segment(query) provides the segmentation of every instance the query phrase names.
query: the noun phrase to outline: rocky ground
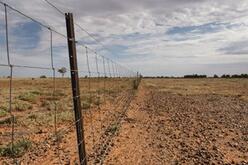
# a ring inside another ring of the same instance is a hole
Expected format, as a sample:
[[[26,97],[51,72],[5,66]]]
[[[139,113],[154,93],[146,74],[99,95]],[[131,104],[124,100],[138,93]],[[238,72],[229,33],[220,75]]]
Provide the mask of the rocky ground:
[[[184,94],[165,91],[155,88],[148,87],[144,81],[143,81],[134,101],[133,101],[125,119],[122,124],[119,134],[115,139],[113,147],[105,160],[105,164],[142,164],[153,165],[166,164],[227,164],[248,165],[248,102],[239,98],[242,96],[225,95],[213,93],[205,94]]]

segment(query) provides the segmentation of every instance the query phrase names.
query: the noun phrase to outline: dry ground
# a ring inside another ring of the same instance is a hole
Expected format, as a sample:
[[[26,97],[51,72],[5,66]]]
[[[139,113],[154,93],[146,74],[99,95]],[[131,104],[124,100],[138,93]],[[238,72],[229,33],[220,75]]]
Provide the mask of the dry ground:
[[[13,79],[12,92],[12,113],[15,117],[13,123],[9,109],[9,79],[0,79],[0,164],[13,164],[17,163],[28,164],[73,164],[78,163],[76,137],[71,91],[69,79],[56,79],[55,90],[54,87],[53,79],[48,78],[46,79]],[[106,152],[102,145],[117,131],[116,126],[121,115],[128,102],[130,102],[132,97],[132,80],[123,78],[118,78],[96,79],[93,78],[89,79],[80,79],[81,101],[83,111],[86,149],[88,154],[88,161],[91,163],[99,161],[96,157],[103,157],[103,154],[99,155],[96,151]],[[14,131],[13,137],[14,141],[14,150],[11,150],[12,129]],[[14,130],[12,127],[14,123]]]
[[[105,160],[105,164],[113,165],[118,164],[142,165],[187,164],[239,164],[248,165],[248,80],[236,79],[201,79],[197,80],[187,79],[144,79],[142,82],[135,100],[133,101],[125,119],[122,124],[122,127],[114,142],[114,146],[108,156]]]
[[[81,95],[84,117],[86,147],[89,164],[102,164],[115,165],[128,164],[132,165],[187,164],[248,164],[248,80],[242,79],[143,79],[139,89],[134,93],[131,80],[123,79],[107,79],[104,86],[104,80],[91,79],[91,89],[89,90],[89,79],[80,79]],[[16,117],[14,139],[16,144],[21,139],[17,146],[18,150],[14,153],[15,159],[7,151],[7,156],[0,157],[0,164],[8,163],[14,164],[13,160],[23,164],[73,164],[78,163],[75,132],[71,99],[70,79],[56,79],[55,98],[53,94],[53,79],[13,79],[13,113]],[[1,151],[11,142],[11,125],[9,121],[8,105],[9,79],[1,79],[0,84],[0,145]],[[55,130],[55,109],[56,115],[57,136],[54,136]]]

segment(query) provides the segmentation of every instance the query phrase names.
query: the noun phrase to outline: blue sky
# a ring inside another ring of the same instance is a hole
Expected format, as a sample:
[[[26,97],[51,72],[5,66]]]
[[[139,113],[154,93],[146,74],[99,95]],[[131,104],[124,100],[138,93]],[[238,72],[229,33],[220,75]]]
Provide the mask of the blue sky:
[[[74,0],[70,2],[63,0],[52,0],[53,3],[65,12],[73,11],[76,22],[87,30],[109,50],[103,48],[93,40],[86,35],[83,31],[76,27],[76,38],[81,42],[96,50],[99,54],[104,55],[134,70],[138,70],[144,75],[164,75],[168,76],[175,75],[181,76],[185,74],[191,74],[195,73],[212,75],[216,73],[221,74],[229,73],[231,74],[248,73],[248,50],[247,46],[248,40],[248,1],[242,0],[237,3],[230,0],[222,1],[197,1],[191,0],[187,1],[177,0],[153,0],[155,1],[145,0],[141,1],[135,0],[128,0],[124,2],[114,2],[110,0],[101,1],[97,0],[86,1]],[[46,67],[51,67],[50,56],[50,32],[45,28],[14,12],[9,10],[9,22],[10,50],[12,62],[21,65],[30,65]],[[15,0],[5,0],[5,2],[47,25],[51,26],[61,33],[65,35],[65,22],[63,16],[42,0],[36,0],[32,1],[26,0],[19,1]],[[65,39],[56,34],[53,34],[53,51],[56,67],[68,66],[68,53]],[[0,10],[0,44],[1,48],[0,53],[0,63],[6,63],[6,54],[3,7],[1,5]],[[82,71],[87,70],[83,47],[78,47],[79,65]],[[90,52],[90,61],[92,70],[96,70],[94,52]],[[27,71],[23,72],[17,73],[17,75],[23,76],[40,74],[45,72],[38,73]]]
[[[25,22],[21,24],[20,24],[16,27],[10,29],[10,35],[15,37],[15,42],[10,44],[14,45],[16,48],[25,49],[33,49],[37,47],[39,42],[41,38],[40,37],[41,27],[32,21],[28,22]]]

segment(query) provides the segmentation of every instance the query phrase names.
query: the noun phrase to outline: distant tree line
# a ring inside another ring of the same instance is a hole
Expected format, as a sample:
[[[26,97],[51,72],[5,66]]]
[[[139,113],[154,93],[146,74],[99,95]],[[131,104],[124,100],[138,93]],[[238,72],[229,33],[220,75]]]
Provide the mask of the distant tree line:
[[[166,76],[142,76],[142,78],[147,78],[152,79],[161,78],[159,79],[163,78],[167,79],[172,78],[180,78],[178,77],[170,76],[172,77]]]
[[[223,74],[225,75],[220,76],[220,78],[248,78],[248,74],[242,74],[238,75],[238,74],[231,75],[227,74]],[[214,75],[214,78],[219,78],[219,76],[218,75]]]
[[[208,76],[206,75],[202,75],[194,74],[192,75],[186,75],[182,77],[166,76],[146,76],[143,78],[148,78],[152,79],[161,78],[159,79],[163,78],[165,79],[172,78],[208,78]],[[236,74],[232,75],[228,74],[224,74],[220,76],[219,76],[215,74],[212,78],[248,78],[248,74]],[[211,78],[210,76],[209,78]]]
[[[202,75],[195,74],[191,75],[185,75],[184,78],[207,78],[207,75]]]

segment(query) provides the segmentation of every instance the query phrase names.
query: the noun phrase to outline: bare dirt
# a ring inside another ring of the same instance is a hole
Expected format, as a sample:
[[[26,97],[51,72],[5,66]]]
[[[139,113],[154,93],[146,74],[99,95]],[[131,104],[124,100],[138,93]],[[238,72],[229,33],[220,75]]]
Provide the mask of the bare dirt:
[[[128,164],[132,165],[143,164],[141,165],[178,164],[231,164],[248,165],[248,102],[243,98],[247,98],[247,80],[150,80],[143,80],[135,99],[132,103],[120,130],[119,135],[115,138],[113,147],[105,160],[105,164],[112,165]],[[208,84],[203,86],[202,82]]]

